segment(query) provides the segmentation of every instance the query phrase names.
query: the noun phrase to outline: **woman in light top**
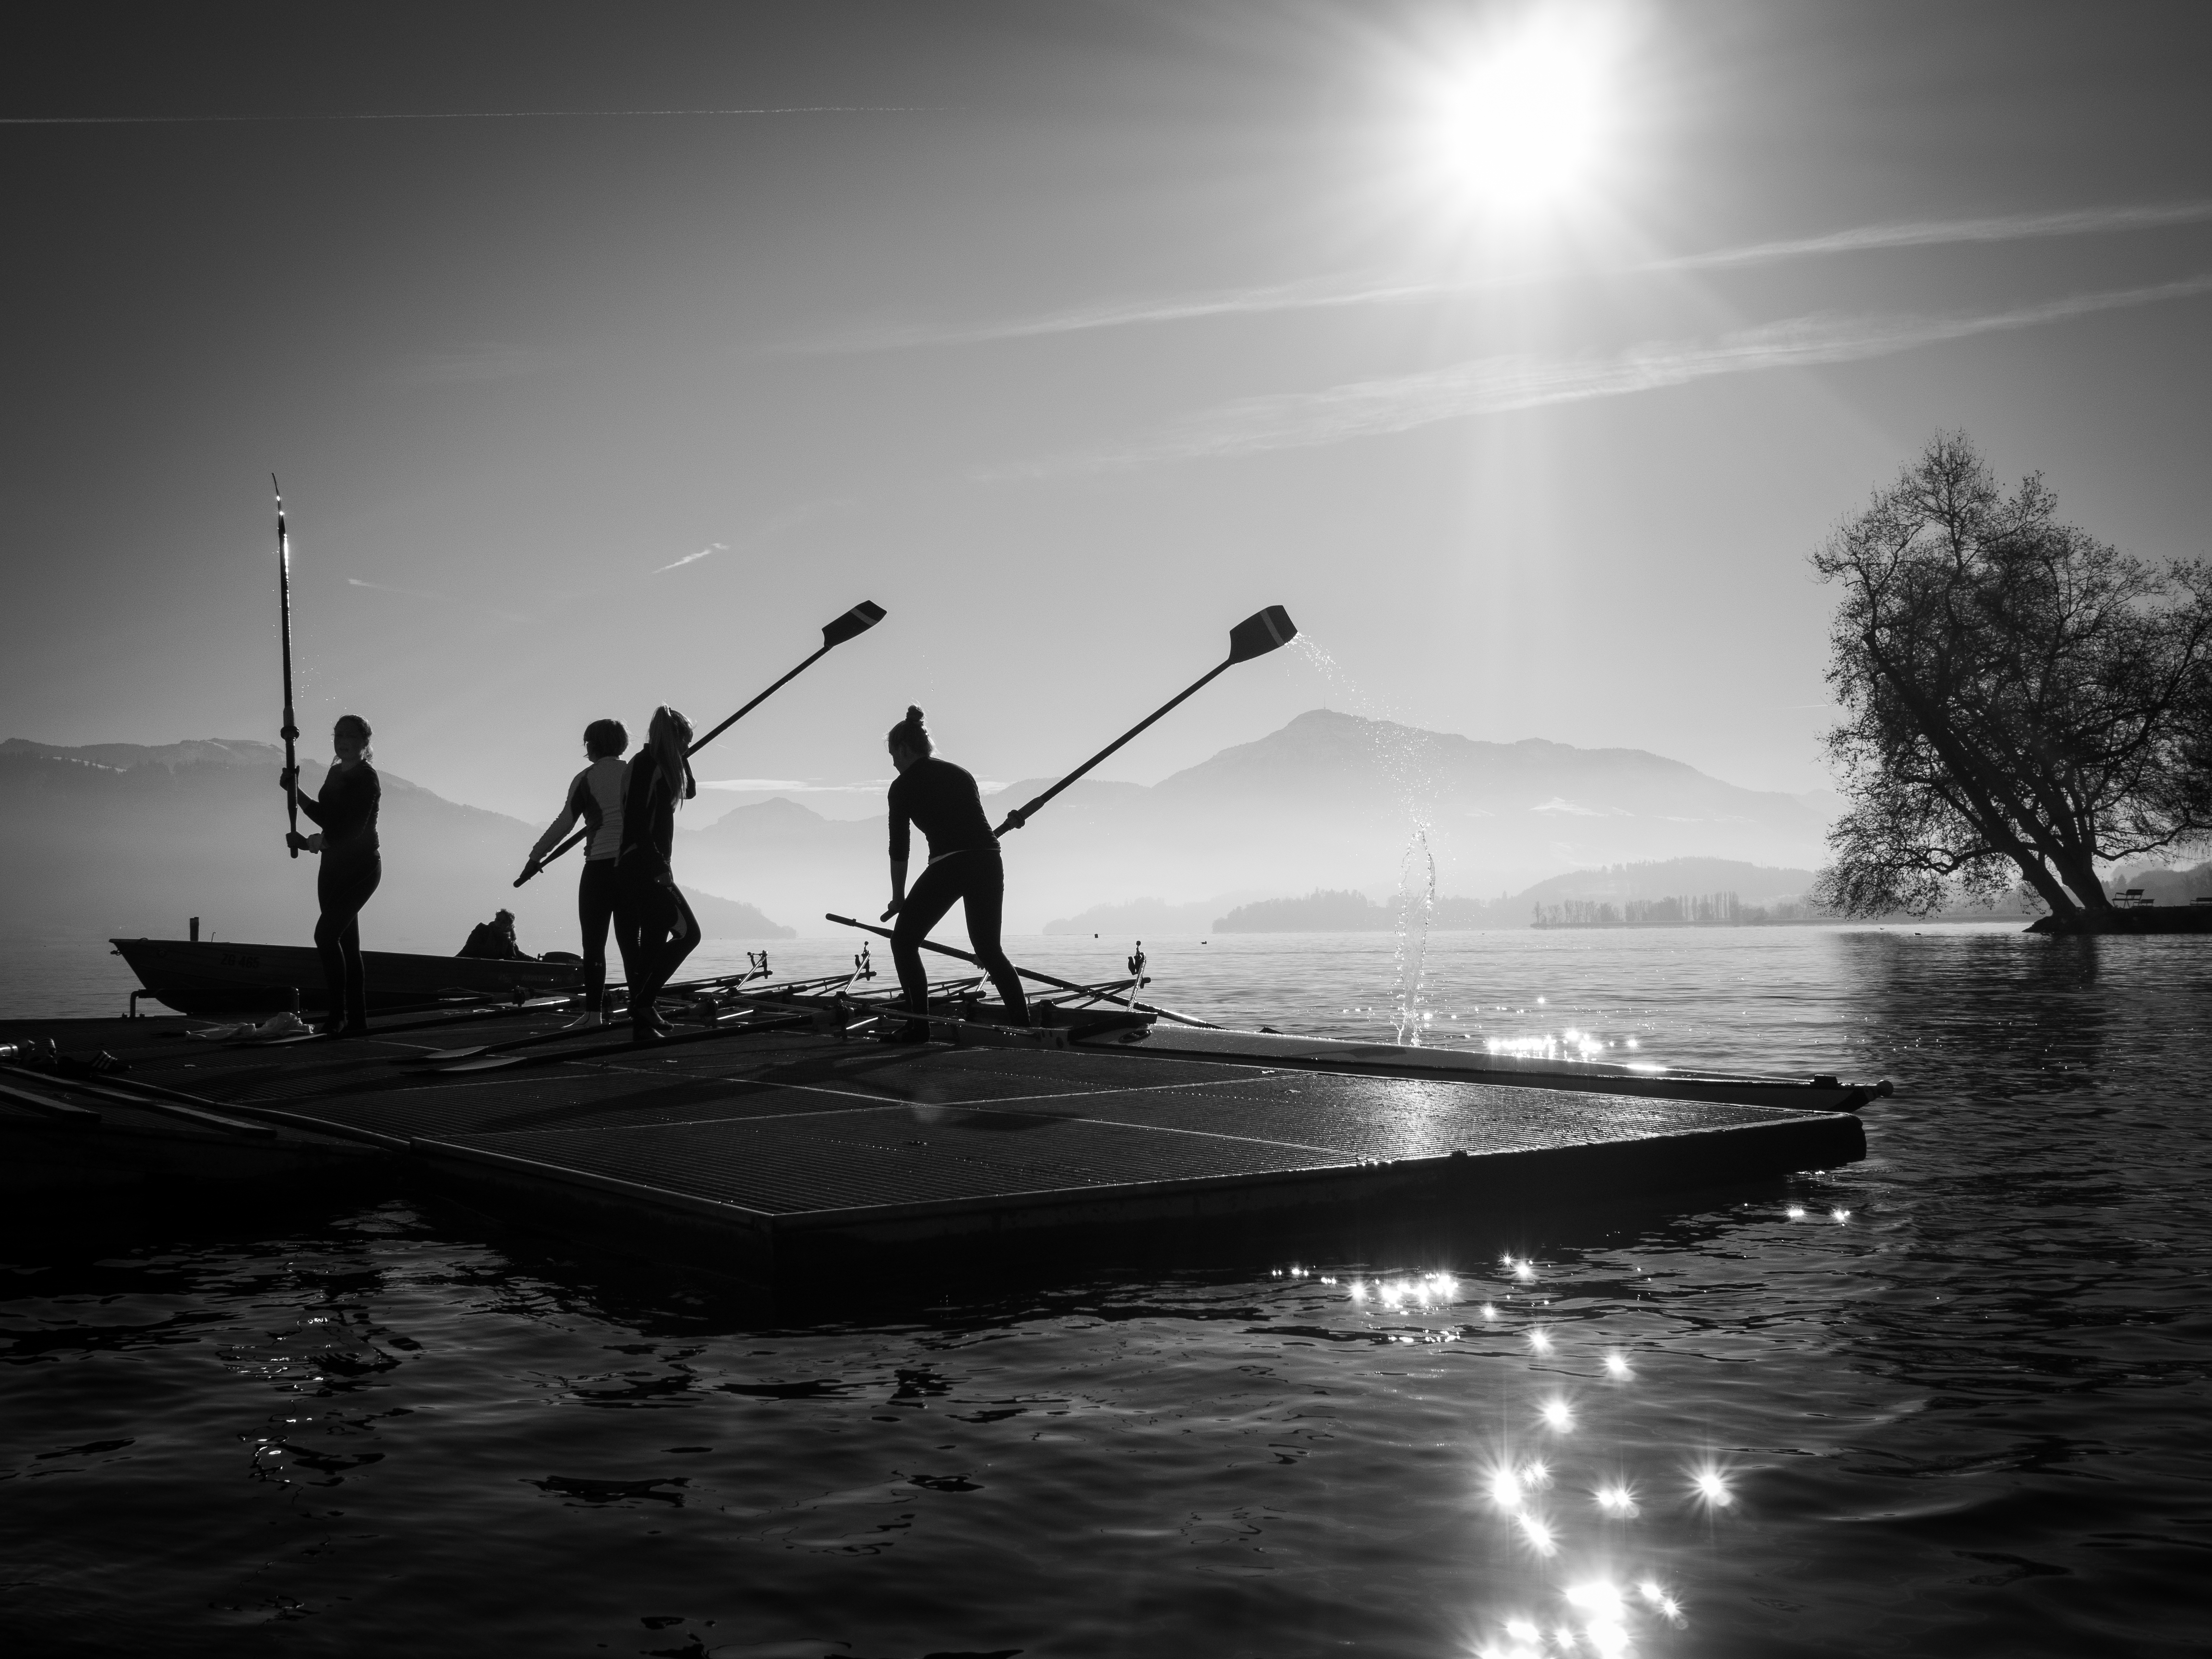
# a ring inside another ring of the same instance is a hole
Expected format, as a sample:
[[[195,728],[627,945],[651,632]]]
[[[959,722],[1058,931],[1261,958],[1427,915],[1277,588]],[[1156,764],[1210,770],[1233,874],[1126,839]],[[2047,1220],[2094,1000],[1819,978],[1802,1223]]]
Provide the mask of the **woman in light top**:
[[[696,797],[696,787],[686,757],[693,727],[681,714],[664,705],[654,710],[646,743],[629,763],[624,774],[614,917],[617,937],[626,969],[633,1036],[638,1042],[657,1041],[665,1026],[655,1011],[654,1000],[700,940],[698,923],[673,877],[672,860],[675,811],[681,801]]]
[[[371,729],[362,717],[347,714],[337,720],[332,730],[333,762],[315,799],[298,796],[298,809],[319,827],[319,832],[304,836],[288,831],[288,846],[320,856],[317,888],[320,913],[313,934],[325,980],[327,1016],[320,1031],[326,1036],[367,1036],[367,1008],[358,920],[361,910],[380,883],[381,867],[377,823],[380,801],[380,781],[370,761]],[[295,770],[282,772],[279,784],[289,791],[295,787]]]
[[[911,1017],[890,1042],[927,1042],[927,975],[921,962],[920,944],[957,901],[963,903],[972,952],[996,987],[1014,1024],[1027,1024],[1028,1012],[1021,982],[1000,944],[1006,878],[1000,848],[981,807],[978,783],[966,769],[936,757],[921,708],[909,705],[906,717],[887,734],[890,757],[897,773],[888,794],[891,902],[882,919],[898,918],[891,936],[893,955]],[[929,844],[928,865],[908,891],[909,823],[921,829]]]
[[[606,1012],[606,939],[616,907],[617,857],[622,842],[623,765],[620,758],[629,745],[627,729],[618,720],[605,719],[592,722],[582,734],[588,765],[572,780],[561,812],[531,850],[523,874],[527,879],[581,818],[587,834],[578,890],[578,905],[586,981],[585,1012],[568,1029],[592,1029],[604,1024]]]

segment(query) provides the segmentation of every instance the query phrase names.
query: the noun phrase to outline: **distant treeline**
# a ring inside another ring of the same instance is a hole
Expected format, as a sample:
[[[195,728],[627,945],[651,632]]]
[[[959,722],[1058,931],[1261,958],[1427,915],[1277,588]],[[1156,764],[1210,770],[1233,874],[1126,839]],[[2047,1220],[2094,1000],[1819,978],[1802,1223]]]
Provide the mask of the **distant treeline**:
[[[1629,900],[1619,904],[1606,901],[1568,899],[1556,903],[1532,905],[1531,926],[1537,927],[1589,927],[1739,926],[1820,919],[1823,915],[1800,898],[1779,899],[1765,905],[1747,905],[1732,890],[1698,896],[1680,896],[1656,899]]]
[[[1240,906],[1214,921],[1212,930],[1218,933],[1314,932],[1393,932],[1399,924],[1396,905],[1379,903],[1354,890],[1316,890],[1304,896],[1261,901]],[[1470,929],[1525,925],[1518,917],[1509,920],[1501,911],[1500,903],[1449,896],[1435,900],[1429,925],[1443,929]]]

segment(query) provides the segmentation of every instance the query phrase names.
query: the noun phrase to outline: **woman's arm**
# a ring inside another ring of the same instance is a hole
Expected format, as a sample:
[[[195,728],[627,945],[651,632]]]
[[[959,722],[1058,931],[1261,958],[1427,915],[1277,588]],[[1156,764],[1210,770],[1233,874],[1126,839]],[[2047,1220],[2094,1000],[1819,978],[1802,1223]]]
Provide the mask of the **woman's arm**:
[[[312,823],[320,825],[325,823],[324,814],[320,806],[313,796],[303,792],[297,793],[296,805],[300,811],[307,816]],[[280,774],[279,787],[290,792],[294,787],[297,776],[297,768],[285,769]]]
[[[888,921],[901,908],[905,896],[910,847],[909,819],[895,785],[889,799],[890,834],[889,852],[891,891],[891,902],[879,920]]]
[[[539,866],[552,848],[566,836],[580,814],[579,795],[588,791],[585,775],[573,781],[561,812],[535,843],[526,859],[526,866]]]

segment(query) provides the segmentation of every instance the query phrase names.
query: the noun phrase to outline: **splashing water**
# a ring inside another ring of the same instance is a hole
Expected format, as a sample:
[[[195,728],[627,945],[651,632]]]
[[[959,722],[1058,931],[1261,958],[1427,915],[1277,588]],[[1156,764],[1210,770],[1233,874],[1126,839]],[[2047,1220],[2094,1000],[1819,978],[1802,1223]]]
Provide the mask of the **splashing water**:
[[[1425,967],[1429,930],[1437,900],[1436,861],[1425,799],[1431,793],[1432,777],[1423,752],[1425,734],[1399,720],[1364,691],[1325,647],[1303,632],[1292,641],[1327,686],[1326,702],[1340,705],[1365,722],[1361,731],[1378,768],[1390,785],[1409,827],[1401,859],[1396,896],[1396,942],[1393,960],[1396,984],[1393,1000],[1393,1021],[1397,1043],[1420,1047],[1433,1012],[1427,1008]]]
[[[1421,1046],[1425,1026],[1432,1014],[1424,1007],[1426,989],[1425,963],[1429,932],[1436,904],[1436,863],[1426,823],[1417,817],[1401,860],[1397,902],[1396,945],[1393,958],[1398,984],[1395,1008],[1395,1040],[1401,1045]]]

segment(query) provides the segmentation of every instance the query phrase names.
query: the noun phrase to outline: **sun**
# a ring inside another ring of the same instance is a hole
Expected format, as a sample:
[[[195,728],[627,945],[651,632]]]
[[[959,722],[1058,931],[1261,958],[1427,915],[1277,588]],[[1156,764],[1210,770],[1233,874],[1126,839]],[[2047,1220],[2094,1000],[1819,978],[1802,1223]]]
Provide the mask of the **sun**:
[[[1551,11],[1530,15],[1516,28],[1476,43],[1430,71],[1424,143],[1430,164],[1451,185],[1484,204],[1512,209],[1553,202],[1577,191],[1590,179],[1601,155],[1609,105],[1607,43],[1591,15]]]

